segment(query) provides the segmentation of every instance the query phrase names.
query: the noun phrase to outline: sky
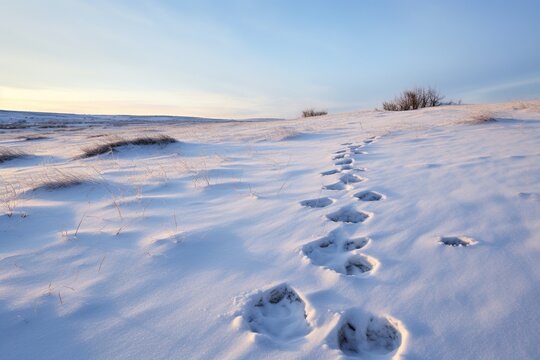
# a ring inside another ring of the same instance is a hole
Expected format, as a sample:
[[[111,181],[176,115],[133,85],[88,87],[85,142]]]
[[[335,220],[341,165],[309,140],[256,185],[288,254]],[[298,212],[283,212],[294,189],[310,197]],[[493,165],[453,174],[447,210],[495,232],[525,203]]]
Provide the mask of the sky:
[[[382,101],[391,99],[406,88],[417,86],[434,86],[450,100],[474,103],[540,98],[540,1],[536,0],[430,0],[326,0],[212,0],[172,1],[128,0],[0,0],[0,109],[103,114],[162,114],[230,118],[267,117],[296,117],[303,109],[311,107],[337,112],[379,107]]]

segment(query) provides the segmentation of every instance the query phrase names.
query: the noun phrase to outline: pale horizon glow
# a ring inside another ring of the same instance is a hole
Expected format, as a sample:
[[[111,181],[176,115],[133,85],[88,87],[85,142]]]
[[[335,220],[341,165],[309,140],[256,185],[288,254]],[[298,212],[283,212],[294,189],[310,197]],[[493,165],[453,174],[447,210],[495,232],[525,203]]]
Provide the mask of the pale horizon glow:
[[[335,112],[374,108],[406,88],[421,85],[437,87],[449,100],[461,100],[466,103],[493,102],[540,98],[540,24],[537,20],[540,2],[527,0],[517,4],[501,0],[472,2],[463,0],[442,3],[423,0],[406,3],[398,0],[329,2],[323,1],[211,1],[146,1],[26,0],[16,1],[0,0],[0,40],[2,47],[0,82],[0,109],[95,114],[173,115],[229,118],[270,117],[296,117],[305,107],[314,107]]]

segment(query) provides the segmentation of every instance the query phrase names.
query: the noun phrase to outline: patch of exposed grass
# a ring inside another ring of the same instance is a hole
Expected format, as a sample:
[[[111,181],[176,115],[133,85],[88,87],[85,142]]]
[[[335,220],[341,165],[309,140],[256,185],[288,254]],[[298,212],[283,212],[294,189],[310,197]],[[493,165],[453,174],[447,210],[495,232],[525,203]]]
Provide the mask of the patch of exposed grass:
[[[80,155],[79,158],[87,158],[103,154],[114,152],[118,148],[123,146],[132,145],[138,146],[153,145],[163,145],[177,142],[177,140],[167,135],[155,135],[153,136],[146,136],[129,139],[118,138],[111,141],[100,143],[96,145],[83,149],[83,154]]]
[[[0,163],[11,160],[19,158],[26,156],[27,155],[23,152],[18,150],[0,146]]]
[[[96,179],[93,179],[86,175],[75,174],[71,173],[67,173],[64,171],[56,170],[53,174],[49,174],[40,181],[37,185],[32,188],[32,191],[43,190],[48,190],[48,191],[68,188],[84,184],[96,183]]]
[[[469,120],[466,121],[466,123],[471,124],[482,124],[487,123],[496,122],[496,120],[491,113],[487,112],[483,112],[472,115]]]

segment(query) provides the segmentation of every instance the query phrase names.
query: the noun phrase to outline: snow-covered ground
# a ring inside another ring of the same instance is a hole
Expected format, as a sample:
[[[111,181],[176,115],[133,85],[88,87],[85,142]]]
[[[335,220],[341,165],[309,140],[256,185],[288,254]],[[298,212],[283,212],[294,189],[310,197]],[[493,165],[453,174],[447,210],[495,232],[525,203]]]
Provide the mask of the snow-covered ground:
[[[0,351],[2,359],[211,359],[323,359],[344,357],[424,359],[539,359],[540,350],[540,101],[523,103],[453,106],[398,113],[366,111],[306,119],[250,121],[177,121],[156,119],[129,121],[122,126],[112,126],[114,118],[97,121],[95,126],[72,126],[68,122],[54,128],[33,125],[1,130],[0,147],[24,151],[27,156],[0,163]],[[180,142],[161,146],[126,146],[113,153],[85,159],[78,158],[83,147],[106,141],[107,137],[168,134]],[[40,184],[67,178],[82,178],[83,184],[61,189],[43,189]],[[0,124],[12,123],[13,113],[0,112]]]

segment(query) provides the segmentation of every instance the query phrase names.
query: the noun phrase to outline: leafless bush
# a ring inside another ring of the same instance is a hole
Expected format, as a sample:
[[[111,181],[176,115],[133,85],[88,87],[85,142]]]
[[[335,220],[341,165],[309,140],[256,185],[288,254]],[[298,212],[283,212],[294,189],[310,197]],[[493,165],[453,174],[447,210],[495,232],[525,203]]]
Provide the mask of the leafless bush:
[[[387,111],[398,111],[415,110],[420,108],[440,106],[441,102],[444,97],[436,90],[430,87],[426,88],[422,88],[418,87],[413,89],[403,91],[402,94],[397,97],[392,101],[386,102],[383,103],[383,109]]]
[[[322,110],[324,111],[316,111],[316,110],[312,108],[310,109],[304,110],[302,113],[302,117],[306,118],[309,117],[320,116],[329,114],[327,113],[329,112]]]
[[[5,181],[1,178],[3,185],[0,189],[0,203],[5,210],[5,214],[9,217],[13,216],[16,207],[18,207],[19,201],[19,196],[22,192],[20,184],[16,183],[12,183]]]
[[[119,138],[112,141],[101,143],[94,146],[83,149],[83,154],[78,157],[80,158],[86,158],[108,153],[115,151],[115,149],[122,146],[131,145],[143,146],[146,145],[161,145],[178,142],[177,140],[167,135],[156,135],[154,136],[149,136],[139,137],[131,139],[127,139]]]
[[[22,157],[27,155],[24,152],[6,147],[0,147],[0,163]]]

